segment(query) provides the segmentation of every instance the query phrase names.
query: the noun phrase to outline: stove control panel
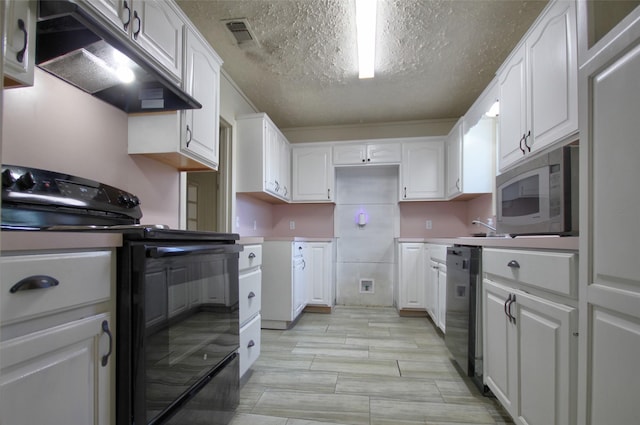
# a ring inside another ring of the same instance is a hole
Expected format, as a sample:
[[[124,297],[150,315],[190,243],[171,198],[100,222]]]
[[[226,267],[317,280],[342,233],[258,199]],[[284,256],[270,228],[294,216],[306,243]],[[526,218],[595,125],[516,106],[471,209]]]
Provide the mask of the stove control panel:
[[[3,206],[25,209],[32,208],[39,210],[48,209],[57,210],[74,211],[78,214],[108,215],[110,214],[126,216],[135,221],[141,219],[140,198],[126,191],[88,179],[67,174],[46,170],[10,165],[2,165],[2,200]]]

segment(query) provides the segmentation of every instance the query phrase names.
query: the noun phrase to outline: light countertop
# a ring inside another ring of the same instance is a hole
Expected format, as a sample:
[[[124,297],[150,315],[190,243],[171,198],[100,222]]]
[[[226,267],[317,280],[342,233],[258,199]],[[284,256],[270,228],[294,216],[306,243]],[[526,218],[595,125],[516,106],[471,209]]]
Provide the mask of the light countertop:
[[[553,249],[560,250],[573,250],[577,251],[579,248],[579,237],[562,237],[548,236],[524,237],[512,238],[482,237],[463,237],[441,238],[399,238],[397,242],[417,242],[430,243],[444,245],[460,245],[490,247],[505,248]]]

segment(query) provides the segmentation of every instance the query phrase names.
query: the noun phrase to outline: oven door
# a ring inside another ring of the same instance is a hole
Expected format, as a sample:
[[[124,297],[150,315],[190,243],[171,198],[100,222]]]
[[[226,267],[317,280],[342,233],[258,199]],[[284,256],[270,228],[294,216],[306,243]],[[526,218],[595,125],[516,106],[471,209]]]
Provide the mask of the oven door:
[[[193,399],[206,383],[214,378],[236,353],[239,345],[238,285],[238,251],[242,249],[239,245],[162,243],[130,242],[125,244],[120,253],[121,277],[118,287],[118,390],[117,398],[118,424],[164,424]],[[214,412],[202,412],[205,416]]]

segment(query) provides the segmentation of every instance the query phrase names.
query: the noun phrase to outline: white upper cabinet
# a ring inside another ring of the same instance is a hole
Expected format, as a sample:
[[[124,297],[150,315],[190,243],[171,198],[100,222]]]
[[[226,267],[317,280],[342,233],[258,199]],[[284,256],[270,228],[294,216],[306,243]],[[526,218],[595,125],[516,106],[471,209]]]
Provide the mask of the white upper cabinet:
[[[185,19],[173,1],[147,0],[81,0],[91,6],[108,20],[125,33],[157,62],[169,71],[180,81],[182,80],[183,60],[183,28],[185,24]]]
[[[456,124],[447,137],[447,199],[470,199],[481,194],[492,192],[495,173],[494,168],[494,159],[497,118],[486,115],[498,99],[498,89],[496,80],[493,80],[487,87],[463,117]]]
[[[189,28],[186,32],[186,41],[184,87],[186,92],[198,100],[202,105],[202,109],[190,109],[182,112],[183,123],[181,149],[190,153],[203,162],[207,163],[212,169],[217,169],[219,160],[219,84],[221,60],[208,44]]]
[[[237,116],[237,164],[238,168],[236,192],[248,193],[271,202],[283,201],[287,202],[291,199],[290,182],[291,153],[289,142],[265,113]]]
[[[425,137],[402,143],[402,163],[400,169],[400,201],[423,200],[443,200],[445,191],[445,140],[440,137]]]
[[[500,119],[499,170],[503,171],[516,161],[551,144],[561,141],[577,133],[578,126],[577,105],[577,62],[576,19],[575,1],[552,1],[536,21],[523,41],[498,72],[500,97]]]
[[[335,144],[333,152],[333,165],[379,164],[396,163],[401,163],[401,148],[400,143],[394,142],[368,142],[364,141],[359,143],[341,144]]]
[[[36,1],[12,0],[7,3],[5,14],[5,31],[3,35],[5,48],[4,70],[4,87],[19,86],[33,86],[34,76],[35,44],[37,5]]]
[[[331,160],[332,147],[328,145],[298,146],[292,145],[292,202],[333,202],[334,198],[334,169]]]

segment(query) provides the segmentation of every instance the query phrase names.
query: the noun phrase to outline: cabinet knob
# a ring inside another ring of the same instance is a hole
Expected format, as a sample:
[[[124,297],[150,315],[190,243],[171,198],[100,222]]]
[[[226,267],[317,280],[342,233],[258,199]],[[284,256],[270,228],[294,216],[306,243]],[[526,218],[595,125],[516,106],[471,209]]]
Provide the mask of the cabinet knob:
[[[511,260],[507,265],[508,267],[513,268],[519,269],[520,267],[519,263],[515,260]]]
[[[254,259],[256,257],[255,253],[251,252],[248,256],[249,259]]]
[[[247,348],[250,348],[255,346],[255,342],[252,340],[250,340],[247,345]]]
[[[257,295],[252,291],[248,294],[248,298],[250,299],[255,297]]]

